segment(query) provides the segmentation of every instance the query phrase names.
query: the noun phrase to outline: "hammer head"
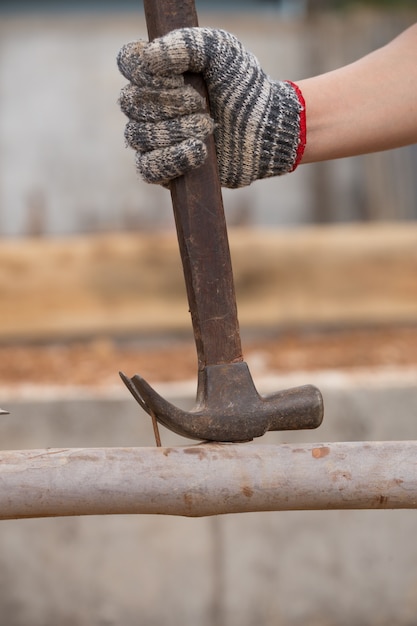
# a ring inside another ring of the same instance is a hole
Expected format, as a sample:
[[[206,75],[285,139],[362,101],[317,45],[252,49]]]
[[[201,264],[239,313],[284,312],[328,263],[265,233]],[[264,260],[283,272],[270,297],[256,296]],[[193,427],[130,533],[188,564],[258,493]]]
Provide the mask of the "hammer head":
[[[129,378],[120,372],[121,378],[137,401],[146,412],[155,416],[158,422],[179,435],[194,439],[222,442],[238,442],[249,441],[264,434],[268,431],[310,429],[318,427],[323,420],[323,403],[321,393],[316,387],[309,385],[285,390],[265,397],[258,395],[246,362],[232,363],[206,366],[199,374],[196,406],[189,412],[180,409],[163,399],[144,379],[137,375]]]

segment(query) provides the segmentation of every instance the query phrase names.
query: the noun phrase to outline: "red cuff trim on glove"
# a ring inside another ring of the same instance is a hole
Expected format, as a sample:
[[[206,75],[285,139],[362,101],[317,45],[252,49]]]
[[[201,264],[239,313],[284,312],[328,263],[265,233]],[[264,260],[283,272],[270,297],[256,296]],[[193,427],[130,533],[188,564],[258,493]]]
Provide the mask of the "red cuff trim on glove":
[[[306,118],[306,107],[304,98],[302,93],[300,89],[296,84],[291,81],[285,81],[293,87],[296,93],[299,100],[301,106],[300,115],[300,128],[299,141],[296,158],[294,165],[290,171],[293,172],[298,166],[303,156],[306,144],[307,129]]]

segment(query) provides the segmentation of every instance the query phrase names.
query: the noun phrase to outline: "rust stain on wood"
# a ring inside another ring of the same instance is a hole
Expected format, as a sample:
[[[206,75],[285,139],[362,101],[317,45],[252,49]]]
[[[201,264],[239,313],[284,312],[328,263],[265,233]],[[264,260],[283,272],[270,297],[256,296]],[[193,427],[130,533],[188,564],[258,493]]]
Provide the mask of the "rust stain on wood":
[[[244,486],[242,489],[242,493],[247,497],[249,498],[252,497],[253,493],[253,489],[252,488],[248,486]]]
[[[190,446],[183,449],[184,454],[193,455],[197,455],[201,461],[203,459],[206,457],[206,451],[202,448],[204,447],[196,447],[198,446],[192,447]]]
[[[312,454],[313,458],[319,459],[324,457],[328,455],[330,452],[330,448],[326,446],[322,446],[324,447],[313,448],[312,450]]]

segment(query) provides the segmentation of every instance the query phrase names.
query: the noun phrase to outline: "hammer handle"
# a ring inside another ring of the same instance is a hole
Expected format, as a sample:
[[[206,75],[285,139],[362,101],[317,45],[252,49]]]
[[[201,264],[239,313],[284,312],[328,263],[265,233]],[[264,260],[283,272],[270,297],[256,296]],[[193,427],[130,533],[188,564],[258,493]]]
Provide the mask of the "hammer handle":
[[[170,188],[179,246],[182,262],[200,370],[212,365],[243,361],[229,244],[219,177],[214,139],[212,135],[207,138],[208,158],[202,166],[172,181]],[[199,26],[194,0],[144,0],[145,15],[150,40],[164,35],[177,28]],[[206,88],[201,75],[188,73],[185,79],[205,97],[208,111],[209,107]]]

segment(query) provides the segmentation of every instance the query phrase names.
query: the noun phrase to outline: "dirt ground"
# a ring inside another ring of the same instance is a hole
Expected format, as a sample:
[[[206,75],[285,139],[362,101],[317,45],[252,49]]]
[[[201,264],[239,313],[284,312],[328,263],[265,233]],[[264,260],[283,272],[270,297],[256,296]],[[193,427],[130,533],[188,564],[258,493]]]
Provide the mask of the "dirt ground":
[[[39,345],[27,344],[0,346],[0,385],[14,385],[23,384],[102,386],[117,384],[119,369],[130,375],[139,373],[150,381],[169,382],[196,378],[196,356],[193,339],[166,338],[119,340],[104,337],[93,340]],[[293,332],[283,332],[274,336],[252,337],[243,341],[244,354],[251,367],[257,374],[275,372],[284,373],[298,370],[343,369],[368,367],[417,365],[417,326],[330,330],[308,330]]]

